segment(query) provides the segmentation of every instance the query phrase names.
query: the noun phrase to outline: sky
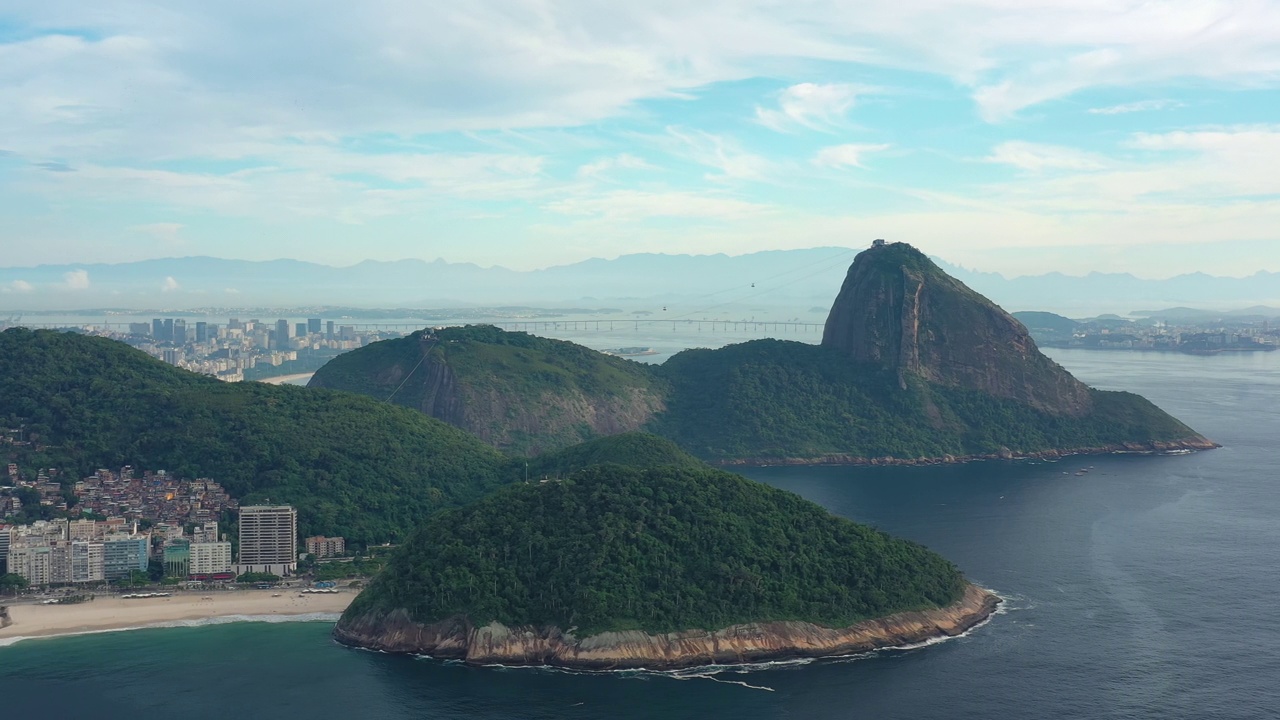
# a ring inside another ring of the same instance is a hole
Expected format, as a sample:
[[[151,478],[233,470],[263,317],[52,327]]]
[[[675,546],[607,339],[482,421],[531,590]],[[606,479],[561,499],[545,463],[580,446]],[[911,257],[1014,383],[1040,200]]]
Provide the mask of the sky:
[[[256,260],[294,258],[342,266],[369,259],[423,258],[530,269],[637,252],[742,254],[759,250],[868,244],[873,237],[904,241],[958,265],[1010,275],[1121,270],[1152,278],[1197,271],[1239,276],[1280,267],[1280,1],[902,0],[752,2],[412,1],[206,2],[6,0],[0,7],[0,266],[105,262],[197,255]]]

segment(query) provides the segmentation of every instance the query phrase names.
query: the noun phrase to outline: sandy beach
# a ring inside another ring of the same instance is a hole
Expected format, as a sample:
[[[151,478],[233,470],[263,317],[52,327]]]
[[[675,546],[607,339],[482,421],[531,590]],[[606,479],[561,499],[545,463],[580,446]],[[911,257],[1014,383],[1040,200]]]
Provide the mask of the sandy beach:
[[[340,614],[358,593],[345,590],[336,594],[301,594],[297,591],[242,590],[176,594],[165,598],[123,599],[112,596],[99,596],[91,602],[68,605],[9,604],[0,598],[0,605],[7,605],[12,624],[0,629],[0,645],[13,638],[50,636],[125,629],[237,616],[256,617],[284,617],[323,613]]]

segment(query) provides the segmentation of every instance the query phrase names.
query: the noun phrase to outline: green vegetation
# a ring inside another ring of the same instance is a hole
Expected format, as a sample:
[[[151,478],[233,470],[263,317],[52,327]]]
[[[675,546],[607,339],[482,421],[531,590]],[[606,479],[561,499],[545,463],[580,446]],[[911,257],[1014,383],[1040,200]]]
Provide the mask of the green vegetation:
[[[5,592],[16,593],[27,588],[29,584],[28,580],[21,575],[14,573],[7,573],[0,576],[0,593]]]
[[[687,350],[658,367],[629,362],[574,345],[481,326],[441,330],[438,344],[422,337],[377,343],[333,361],[317,376],[323,383],[386,398],[427,353],[424,367],[447,368],[466,389],[449,401],[423,399],[423,393],[440,391],[441,383],[411,378],[393,401],[422,409],[517,453],[536,447],[563,448],[593,435],[592,428],[574,420],[572,403],[559,406],[547,399],[564,387],[599,398],[610,389],[629,392],[642,387],[657,400],[635,426],[669,439],[704,460],[843,457],[916,459],[1012,452],[1017,454],[1191,438],[1196,433],[1142,398],[1132,394],[1079,390],[1092,409],[1083,416],[1042,410],[1016,399],[924,380],[894,368],[856,362],[838,348],[775,340],[759,340],[712,350]],[[529,459],[529,478],[552,476],[611,459],[646,467],[669,462],[660,458],[672,448],[631,448],[621,441],[610,445],[585,444]],[[1066,373],[1032,348],[1032,359],[1008,371],[1052,395]],[[999,310],[934,267],[966,309],[951,310],[956,322],[979,322],[971,316]],[[615,412],[619,428],[638,417],[599,402],[591,416],[597,420]],[[913,250],[886,247],[923,271],[928,260]],[[661,462],[649,462],[643,455],[651,450]],[[984,372],[997,379],[1001,372],[987,368]],[[417,376],[439,376],[420,368]],[[557,411],[568,418],[547,419]],[[511,476],[523,478],[522,465]],[[459,403],[470,409],[453,413]]]
[[[1194,432],[1140,396],[1119,392],[1092,391],[1094,411],[1082,418],[1045,413],[1021,403],[976,391],[929,384],[911,377],[904,391],[888,371],[856,364],[835,349],[792,342],[761,340],[710,350],[692,350],[678,354],[661,367],[674,389],[666,412],[655,421],[654,431],[678,441],[697,455],[712,459],[847,456],[860,457],[930,458],[998,453],[1004,448],[1016,453],[1104,446],[1123,442],[1170,441],[1194,436]]]
[[[334,359],[315,374],[309,386],[356,392],[424,412],[476,434],[503,450],[526,456],[561,448],[621,429],[638,428],[659,406],[663,389],[661,379],[645,364],[606,355],[569,342],[542,338],[521,332],[506,332],[487,324],[442,329],[433,334],[422,330],[404,338],[378,342]],[[592,423],[600,416],[610,417],[604,432]]]
[[[471,505],[432,515],[392,557],[387,567],[348,609],[345,618],[405,608],[417,622],[429,623],[464,614],[474,623],[555,625],[581,636],[607,630],[634,629],[658,632],[695,628],[716,629],[737,623],[797,619],[835,628],[895,612],[944,606],[960,598],[966,581],[950,563],[923,547],[837,517],[800,497],[718,470],[669,467],[646,470],[607,465],[588,468],[563,481],[508,486]]]
[[[522,478],[527,464],[527,475],[530,480],[562,477],[589,466],[610,463],[643,469],[671,466],[686,468],[700,468],[706,466],[701,461],[684,451],[671,440],[643,432],[630,432],[586,442],[561,450],[544,454],[526,461],[516,461],[514,474],[518,479]]]
[[[238,583],[274,583],[279,582],[282,578],[276,574],[264,572],[247,572],[237,576],[235,581]]]
[[[399,540],[423,517],[436,510],[474,500],[500,484],[508,460],[473,436],[418,413],[348,393],[252,383],[229,384],[171,367],[113,340],[57,332],[10,329],[0,334],[0,427],[21,428],[35,445],[0,447],[25,468],[57,467],[74,480],[102,467],[117,468],[123,465],[166,470],[181,477],[213,477],[245,505],[269,500],[298,506],[302,534],[344,535],[354,545]]]

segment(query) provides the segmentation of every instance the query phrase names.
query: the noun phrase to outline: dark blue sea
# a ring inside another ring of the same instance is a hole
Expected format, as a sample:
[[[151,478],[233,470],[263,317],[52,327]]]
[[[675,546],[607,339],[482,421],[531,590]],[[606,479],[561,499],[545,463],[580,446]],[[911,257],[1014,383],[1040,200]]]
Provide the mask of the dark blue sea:
[[[924,543],[953,560],[975,580],[1008,598],[1001,615],[964,637],[930,646],[847,659],[718,672],[581,674],[525,669],[480,668],[350,650],[331,643],[326,623],[244,624],[148,630],[23,642],[0,649],[0,718],[336,718],[917,718],[1280,718],[1280,503],[1276,454],[1280,439],[1280,353],[1209,357],[1056,350],[1054,357],[1090,385],[1140,392],[1225,447],[1193,455],[1072,457],[1055,463],[1012,462],[926,468],[761,468],[746,475],[798,493],[842,515]]]

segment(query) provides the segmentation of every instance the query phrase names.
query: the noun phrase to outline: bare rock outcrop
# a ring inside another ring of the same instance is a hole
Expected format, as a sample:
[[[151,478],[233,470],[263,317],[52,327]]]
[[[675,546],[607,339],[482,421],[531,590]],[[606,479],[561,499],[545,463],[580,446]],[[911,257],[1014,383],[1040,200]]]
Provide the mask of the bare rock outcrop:
[[[840,656],[961,634],[990,617],[1001,600],[995,594],[970,584],[959,601],[947,607],[931,610],[900,613],[842,628],[828,628],[804,622],[773,622],[741,624],[714,631],[694,630],[650,635],[641,631],[607,632],[578,639],[556,627],[508,627],[497,622],[478,627],[462,616],[431,624],[415,623],[404,610],[342,618],[333,632],[336,639],[344,644],[388,652],[419,654],[445,659],[458,659],[475,664],[542,665],[583,669],[668,669],[700,665],[744,663],[786,658]]]
[[[941,270],[923,254],[903,242],[875,246],[857,255],[828,316],[822,344],[843,351],[856,361],[896,372],[900,386],[905,388],[909,374],[930,382],[980,391],[998,397],[1011,398],[1051,414],[1077,416],[1088,414],[1093,402],[1088,388],[1040,352],[1024,326],[1002,309]]]

